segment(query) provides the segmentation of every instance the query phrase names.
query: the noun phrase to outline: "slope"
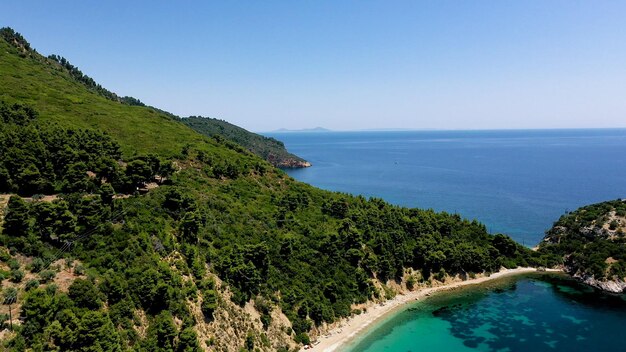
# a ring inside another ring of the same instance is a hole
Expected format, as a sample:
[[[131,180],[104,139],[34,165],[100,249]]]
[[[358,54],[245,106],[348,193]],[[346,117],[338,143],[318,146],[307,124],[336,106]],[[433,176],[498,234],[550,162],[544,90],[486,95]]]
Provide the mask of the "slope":
[[[181,120],[182,122],[196,131],[206,136],[220,135],[243,146],[255,154],[263,158],[276,167],[287,168],[309,167],[310,163],[299,157],[288,152],[283,143],[273,138],[267,137],[250,132],[240,127],[219,119],[192,116]]]
[[[0,40],[0,99],[9,103],[18,102],[28,104],[40,113],[42,120],[53,121],[65,127],[92,128],[100,130],[115,136],[121,143],[124,154],[129,156],[134,154],[152,152],[166,156],[172,156],[178,152],[187,144],[200,143],[205,139],[187,127],[177,122],[167,115],[149,107],[131,106],[110,100],[87,88],[72,78],[67,70],[53,60],[48,59],[31,50],[25,51],[10,44],[4,40]]]

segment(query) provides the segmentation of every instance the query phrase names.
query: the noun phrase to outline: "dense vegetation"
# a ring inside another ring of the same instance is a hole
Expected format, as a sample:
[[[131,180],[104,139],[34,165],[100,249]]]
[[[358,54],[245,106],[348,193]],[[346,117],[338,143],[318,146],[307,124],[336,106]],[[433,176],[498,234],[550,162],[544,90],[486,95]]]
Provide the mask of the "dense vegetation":
[[[125,105],[101,97],[32,51],[22,56],[16,46],[0,39],[0,96],[2,100],[0,182],[2,191],[26,195],[59,192],[52,202],[11,196],[7,207],[0,242],[8,251],[0,251],[0,264],[12,271],[3,272],[3,296],[7,304],[21,304],[21,322],[5,344],[9,350],[140,351],[196,351],[201,346],[218,345],[219,335],[199,342],[197,326],[209,323],[224,305],[223,296],[240,305],[253,301],[266,330],[275,309],[284,312],[292,323],[287,332],[295,341],[308,343],[310,327],[352,314],[352,304],[392,294],[383,286],[387,280],[407,280],[407,267],[418,270],[408,281],[443,280],[447,275],[492,272],[503,266],[545,265],[547,259],[504,236],[488,234],[484,225],[452,214],[393,206],[381,200],[328,192],[297,182],[238,145],[220,138],[207,138],[155,110],[146,107]],[[65,291],[52,283],[61,257],[76,272],[73,261],[81,262],[81,273]],[[269,343],[264,330],[248,332],[240,347],[247,350],[284,348]],[[134,192],[138,186],[167,174],[168,180],[145,194]],[[218,290],[214,277],[218,277],[229,286],[229,296]],[[199,304],[204,318],[192,314],[192,305]],[[26,265],[16,260],[21,254],[33,259]]]
[[[282,142],[270,137],[261,136],[219,119],[192,116],[181,120],[181,121],[196,131],[206,136],[211,137],[218,135],[235,142],[241,145],[269,162],[276,167],[302,167],[308,165],[306,161],[288,152]]]
[[[90,77],[82,73],[78,68],[71,64],[68,60],[61,56],[52,54],[47,58],[57,63],[68,71],[69,74],[75,79],[83,84],[89,89],[94,91],[110,100],[117,101],[128,105],[141,106],[146,106],[140,100],[128,96],[120,97],[116,94],[104,88]]]
[[[557,256],[562,261],[568,272],[584,276],[592,276],[598,279],[626,278],[626,237],[625,233],[626,225],[626,202],[619,200],[615,200],[586,206],[562,216],[548,232],[540,247],[541,253],[547,253]]]
[[[186,121],[155,107],[147,107],[138,100],[131,97],[120,97],[102,87],[63,57],[51,55],[47,58],[38,54],[20,34],[9,28],[1,28],[0,33],[0,54],[0,70],[3,74],[0,86],[0,99],[10,103],[28,103],[38,110],[45,111],[41,119],[54,121],[65,127],[95,128],[115,135],[124,142],[132,139],[136,149],[124,149],[127,144],[123,143],[122,151],[128,155],[153,152],[162,155],[171,156],[186,144],[199,143],[202,137],[177,122]],[[192,127],[208,137],[218,134],[227,139],[240,144],[274,164],[280,166],[297,165],[304,160],[287,152],[281,142],[252,133],[233,125],[213,119],[195,120]],[[132,105],[132,109],[125,105]]]

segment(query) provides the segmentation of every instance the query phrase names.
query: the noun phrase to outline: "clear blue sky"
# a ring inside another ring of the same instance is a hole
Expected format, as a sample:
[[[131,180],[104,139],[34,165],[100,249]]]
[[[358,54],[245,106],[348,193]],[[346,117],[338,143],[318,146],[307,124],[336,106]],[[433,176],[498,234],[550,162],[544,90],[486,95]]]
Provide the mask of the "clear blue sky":
[[[0,10],[0,25],[12,27],[23,34],[41,54],[61,54],[108,89],[183,116],[200,115],[221,118],[255,131],[322,126],[333,129],[416,128],[468,129],[507,128],[626,127],[626,1],[221,1],[19,1],[4,1]]]

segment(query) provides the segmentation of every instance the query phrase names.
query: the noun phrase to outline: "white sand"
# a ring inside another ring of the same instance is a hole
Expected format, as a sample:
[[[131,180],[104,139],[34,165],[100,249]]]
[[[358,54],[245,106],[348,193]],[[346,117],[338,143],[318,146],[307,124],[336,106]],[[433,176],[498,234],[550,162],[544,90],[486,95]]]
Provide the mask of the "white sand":
[[[398,295],[394,298],[385,302],[381,305],[379,304],[368,307],[366,312],[347,319],[338,327],[331,330],[328,334],[319,337],[313,346],[301,349],[301,351],[320,352],[331,352],[336,350],[351,340],[366,328],[376,321],[400,307],[410,302],[418,300],[435,292],[448,290],[468,285],[478,284],[506,276],[514,275],[533,272],[537,272],[536,268],[525,268],[520,267],[515,269],[504,269],[497,273],[490,275],[464,281],[455,282],[439,286],[420,289],[404,294]],[[552,269],[546,269],[549,271],[559,271]]]

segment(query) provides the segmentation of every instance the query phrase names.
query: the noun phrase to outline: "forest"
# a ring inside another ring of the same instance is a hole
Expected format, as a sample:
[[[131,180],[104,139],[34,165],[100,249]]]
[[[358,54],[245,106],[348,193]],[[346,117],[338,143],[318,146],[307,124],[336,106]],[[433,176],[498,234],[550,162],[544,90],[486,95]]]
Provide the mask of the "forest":
[[[614,279],[623,280],[626,276],[626,203],[622,200],[614,200],[581,207],[575,211],[564,214],[547,233],[540,247],[540,252],[556,256],[562,261],[567,271],[573,275],[592,276],[600,280]]]
[[[282,142],[270,137],[266,137],[249,131],[220,119],[196,116],[191,116],[180,120],[185,124],[199,133],[208,137],[219,135],[244,147],[267,161],[275,167],[302,167],[308,165],[305,160],[288,152]]]

